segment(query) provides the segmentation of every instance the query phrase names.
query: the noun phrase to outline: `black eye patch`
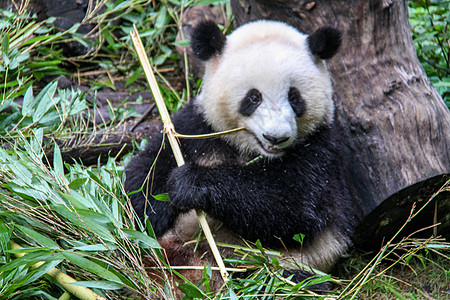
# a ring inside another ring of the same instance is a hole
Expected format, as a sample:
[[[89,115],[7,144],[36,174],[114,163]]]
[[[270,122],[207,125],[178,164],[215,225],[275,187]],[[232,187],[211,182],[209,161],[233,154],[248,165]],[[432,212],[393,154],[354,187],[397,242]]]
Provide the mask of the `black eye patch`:
[[[256,89],[250,89],[242,101],[238,112],[245,116],[250,116],[257,108],[261,103],[262,101],[262,94]]]
[[[306,110],[306,106],[305,102],[302,97],[299,90],[295,87],[291,87],[289,90],[288,95],[288,100],[292,108],[297,117],[301,117],[305,112]]]

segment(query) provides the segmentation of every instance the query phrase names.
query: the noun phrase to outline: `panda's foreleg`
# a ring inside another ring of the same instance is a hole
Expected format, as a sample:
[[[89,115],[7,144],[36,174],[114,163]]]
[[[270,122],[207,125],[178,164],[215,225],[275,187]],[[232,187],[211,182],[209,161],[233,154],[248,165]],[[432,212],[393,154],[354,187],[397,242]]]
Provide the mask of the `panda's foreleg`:
[[[157,200],[152,196],[167,192],[167,181],[170,171],[176,167],[175,161],[169,147],[163,147],[162,140],[162,136],[154,135],[147,146],[135,156],[131,160],[127,165],[125,172],[126,176],[125,183],[125,189],[129,195],[133,207],[142,223],[145,219],[146,214],[149,218],[153,229],[158,238],[171,227],[176,217],[172,207],[166,202]]]
[[[279,238],[289,244],[295,243],[292,238],[295,234],[304,233],[310,240],[324,227],[327,218],[318,218],[317,206],[313,203],[309,204],[299,199],[297,192],[279,188],[279,185],[274,184],[276,175],[265,174],[261,175],[259,168],[241,167],[236,166],[232,167],[223,166],[214,168],[197,166],[192,164],[188,164],[173,170],[169,177],[169,196],[174,209],[183,212],[196,208],[202,209],[210,215],[221,222],[232,231],[247,239],[254,241],[258,239],[266,246],[280,245]],[[290,173],[285,176],[295,176]]]

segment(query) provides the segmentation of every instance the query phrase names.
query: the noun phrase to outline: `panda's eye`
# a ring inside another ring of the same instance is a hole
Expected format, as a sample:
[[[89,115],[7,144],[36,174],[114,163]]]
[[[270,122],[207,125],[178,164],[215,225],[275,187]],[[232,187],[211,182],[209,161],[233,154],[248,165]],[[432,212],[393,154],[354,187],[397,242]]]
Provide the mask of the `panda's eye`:
[[[252,89],[250,90],[249,90],[244,98],[241,102],[239,110],[240,113],[245,116],[250,116],[257,108],[261,103],[262,101],[262,94],[256,89]]]
[[[289,90],[288,95],[288,100],[293,110],[297,117],[301,117],[305,112],[306,110],[306,106],[305,102],[302,97],[299,90],[295,87],[291,87]]]

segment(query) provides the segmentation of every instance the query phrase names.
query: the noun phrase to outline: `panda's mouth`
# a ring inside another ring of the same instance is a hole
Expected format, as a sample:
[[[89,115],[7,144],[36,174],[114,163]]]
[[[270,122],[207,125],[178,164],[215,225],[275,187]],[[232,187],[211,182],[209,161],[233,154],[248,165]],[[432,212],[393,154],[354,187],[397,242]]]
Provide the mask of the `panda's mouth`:
[[[258,139],[256,138],[260,146],[267,154],[272,155],[278,156],[283,154],[284,150],[284,148],[272,145],[269,145],[262,142]]]

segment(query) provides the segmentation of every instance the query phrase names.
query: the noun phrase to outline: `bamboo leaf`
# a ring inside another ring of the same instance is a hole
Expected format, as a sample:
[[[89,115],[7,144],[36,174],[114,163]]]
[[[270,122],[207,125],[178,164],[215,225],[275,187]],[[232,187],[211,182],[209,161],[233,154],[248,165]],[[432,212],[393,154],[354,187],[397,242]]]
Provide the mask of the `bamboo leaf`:
[[[9,263],[6,264],[0,267],[0,272],[3,272],[16,269],[23,265],[29,266],[42,261],[52,261],[64,259],[64,256],[60,253],[50,253],[46,251],[45,250],[32,253],[29,253],[21,257],[15,259]]]
[[[96,174],[91,171],[87,170],[87,172],[89,175],[91,179],[92,179],[98,184],[105,189],[105,190],[110,191],[109,187],[102,182],[102,180],[100,180]]]
[[[55,267],[59,265],[63,260],[57,260],[53,261],[47,262],[37,268],[36,269],[33,273],[26,281],[23,285],[31,283],[38,279],[45,274],[50,270]]]
[[[12,253],[14,254],[21,253],[25,254],[26,253],[31,253],[46,250],[48,250],[48,248],[42,247],[29,247],[25,248],[20,248],[8,250],[8,253]]]
[[[66,206],[60,205],[52,205],[53,210],[60,214],[66,218],[75,226],[92,231],[95,235],[101,238],[105,241],[115,244],[116,242],[114,237],[111,233],[108,228],[112,228],[112,223],[103,215],[99,213],[89,210],[83,209],[77,209],[76,212],[69,210]]]
[[[168,202],[169,201],[169,197],[168,193],[163,193],[156,195],[152,195],[153,198],[158,201]]]
[[[79,254],[70,252],[62,252],[62,255],[71,262],[79,267],[83,269],[99,276],[104,279],[118,283],[122,283],[118,276],[113,273],[102,266],[86,258]]]
[[[123,284],[121,284],[109,281],[79,281],[75,283],[72,283],[73,285],[86,287],[90,288],[94,288],[108,290],[117,290],[123,288]]]
[[[155,22],[155,28],[159,29],[167,25],[168,21],[167,14],[167,10],[166,6],[162,6],[159,11],[158,15]]]
[[[127,80],[125,84],[125,87],[129,86],[131,84],[137,80],[142,74],[143,70],[142,71],[142,67],[138,67],[133,73]]]
[[[53,160],[54,170],[55,170],[57,174],[59,174],[61,178],[64,178],[64,168],[61,153],[59,146],[58,146],[56,142],[54,146]]]
[[[38,243],[47,248],[52,249],[60,249],[59,245],[56,242],[49,238],[41,234],[30,228],[19,225],[16,225],[17,228],[30,237]]]
[[[22,108],[22,115],[25,116],[31,116],[32,111],[34,106],[34,102],[35,98],[33,96],[33,90],[31,85],[30,85],[26,92],[24,96]]]
[[[160,249],[161,247],[157,241],[149,236],[143,233],[134,230],[128,229],[122,229],[125,234],[129,237],[131,237],[138,241],[141,247],[146,248],[155,248]]]
[[[112,249],[108,248],[102,244],[96,244],[94,245],[88,245],[73,247],[74,250],[85,251],[91,251],[95,252],[102,251],[108,251]]]
[[[194,4],[194,6],[209,5],[217,5],[225,2],[227,1],[221,0],[200,0]]]
[[[70,194],[63,193],[59,193],[60,196],[67,200],[72,204],[75,209],[86,209],[93,208],[92,204],[84,197],[76,191],[72,190]]]
[[[207,295],[196,286],[191,283],[179,283],[178,286],[179,289],[189,297],[194,298],[202,298],[200,299],[208,298]]]
[[[68,186],[72,189],[75,190],[79,188],[85,184],[87,180],[87,178],[77,178],[70,182]]]
[[[2,47],[2,51],[5,56],[8,55],[9,51],[9,36],[8,34],[4,34],[3,36]]]
[[[33,120],[33,122],[38,122],[50,108],[54,106],[58,101],[59,97],[54,97],[54,95],[56,91],[57,85],[57,81],[54,82],[49,84],[36,96],[36,100],[38,100],[39,101],[37,105],[36,109],[32,116]]]

